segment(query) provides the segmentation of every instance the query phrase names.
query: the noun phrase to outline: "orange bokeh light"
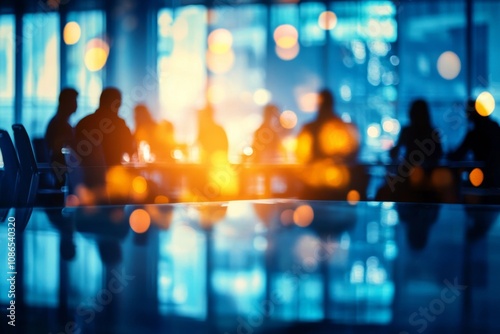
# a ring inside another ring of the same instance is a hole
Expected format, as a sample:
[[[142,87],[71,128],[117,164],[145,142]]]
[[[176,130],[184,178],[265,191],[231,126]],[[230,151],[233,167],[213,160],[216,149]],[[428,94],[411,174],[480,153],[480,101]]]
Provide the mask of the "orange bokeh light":
[[[146,211],[142,209],[135,209],[130,216],[129,221],[130,226],[133,231],[140,234],[146,232],[149,228],[151,223],[151,219],[149,213]]]
[[[478,187],[483,183],[484,179],[484,175],[481,169],[479,168],[475,168],[470,172],[469,177],[469,179],[472,185],[476,187]]]
[[[312,223],[314,216],[314,212],[311,206],[307,205],[301,205],[295,209],[293,216],[293,220],[296,225],[301,227],[305,227],[310,225]]]

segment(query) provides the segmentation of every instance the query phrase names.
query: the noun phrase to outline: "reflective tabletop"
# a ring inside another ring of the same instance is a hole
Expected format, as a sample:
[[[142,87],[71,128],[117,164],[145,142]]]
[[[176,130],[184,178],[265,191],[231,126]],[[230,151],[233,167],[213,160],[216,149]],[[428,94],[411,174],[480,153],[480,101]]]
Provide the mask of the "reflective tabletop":
[[[500,206],[438,205],[383,202],[341,202],[277,200],[59,208],[10,209],[0,225],[0,301],[2,312],[2,333],[15,330],[20,333],[349,333],[499,333],[500,269]],[[19,222],[24,210],[31,211],[26,225]]]

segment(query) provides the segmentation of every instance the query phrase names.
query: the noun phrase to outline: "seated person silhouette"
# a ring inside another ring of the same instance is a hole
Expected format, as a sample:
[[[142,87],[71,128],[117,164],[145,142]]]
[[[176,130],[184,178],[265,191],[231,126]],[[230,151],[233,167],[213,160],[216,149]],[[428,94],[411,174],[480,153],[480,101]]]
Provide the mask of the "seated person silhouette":
[[[471,126],[464,139],[457,149],[450,153],[447,157],[451,160],[467,160],[468,154],[472,154],[473,161],[484,163],[483,173],[484,177],[481,187],[500,187],[500,146],[497,144],[500,143],[500,126],[488,116],[481,116],[477,111],[477,106],[475,101],[469,100],[467,104],[466,113]]]
[[[147,144],[154,160],[165,162],[165,161],[169,162],[173,161],[172,152],[176,148],[176,143],[174,137],[174,129],[172,123],[165,120],[158,122],[154,120],[148,108],[144,104],[139,104],[134,109],[134,115],[136,128],[134,134],[135,140],[140,149],[141,144]]]
[[[436,186],[433,182],[436,177],[432,178],[432,173],[446,173],[443,171],[434,169],[443,154],[439,131],[432,126],[428,105],[426,101],[422,99],[418,99],[412,102],[409,112],[410,124],[402,129],[398,140],[395,146],[389,152],[391,157],[398,165],[397,172],[393,175],[388,175],[386,179],[387,185],[379,190],[377,195],[377,199],[382,200],[390,200],[420,202],[438,202],[439,198]]]
[[[60,92],[59,99],[59,103],[56,114],[50,121],[47,127],[44,139],[48,150],[50,161],[56,177],[56,186],[59,187],[63,186],[65,182],[65,177],[63,173],[61,173],[61,168],[65,166],[65,159],[61,151],[62,148],[71,144],[74,139],[74,130],[69,121],[70,116],[77,111],[77,99],[78,93],[75,89],[69,88],[65,88]]]
[[[283,137],[287,130],[280,125],[280,113],[277,106],[270,104],[265,106],[263,114],[263,122],[259,128],[255,131],[252,146],[253,152],[251,158],[251,162],[261,163],[282,161],[285,156],[285,151],[282,143]]]
[[[197,142],[200,149],[200,158],[202,163],[217,164],[227,162],[228,149],[229,145],[227,136],[224,128],[216,123],[214,117],[214,109],[208,105],[206,107],[199,111],[198,126],[199,124]]]
[[[220,200],[233,195],[237,190],[236,175],[231,170],[228,160],[228,139],[224,128],[215,122],[214,117],[214,110],[208,105],[198,112],[198,133],[197,142],[200,152],[200,161],[204,167],[199,174],[195,175],[190,179],[192,188],[190,192],[198,194],[196,201],[209,201]]]
[[[334,97],[330,90],[325,89],[320,92],[318,98],[319,108],[315,120],[303,126],[298,136],[297,143],[297,160],[302,163],[308,164],[308,171],[305,175],[304,181],[306,185],[303,196],[308,199],[345,199],[347,194],[351,190],[356,190],[363,199],[366,189],[367,179],[364,171],[347,164],[352,164],[357,157],[359,146],[359,133],[356,127],[352,124],[344,122],[334,111]]]
[[[136,151],[135,141],[124,120],[118,116],[118,111],[121,105],[121,92],[115,88],[105,88],[101,95],[98,109],[93,113],[83,118],[77,125],[75,129],[75,141],[73,147],[75,152],[81,161],[80,165],[84,167],[83,180],[86,190],[90,190],[89,196],[84,196],[91,198],[96,197],[97,201],[101,200],[106,201],[106,191],[112,190],[116,192],[120,191],[118,196],[126,198],[128,193],[127,187],[131,182],[126,181],[127,173],[120,165],[124,156],[132,157]],[[120,189],[116,188],[116,184],[121,185]],[[107,184],[111,186],[106,189]]]

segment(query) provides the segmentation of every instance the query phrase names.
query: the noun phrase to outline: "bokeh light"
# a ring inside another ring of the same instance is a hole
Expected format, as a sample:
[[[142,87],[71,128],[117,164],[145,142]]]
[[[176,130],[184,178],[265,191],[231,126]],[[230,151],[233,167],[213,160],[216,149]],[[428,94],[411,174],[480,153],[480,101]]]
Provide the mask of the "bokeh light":
[[[140,234],[146,232],[149,228],[151,223],[151,219],[149,213],[143,209],[135,209],[130,216],[129,221],[130,226],[133,231]]]
[[[281,113],[280,118],[280,124],[286,129],[293,129],[297,124],[297,116],[294,111],[289,110],[286,110]]]
[[[96,38],[91,40],[87,43],[86,51],[84,59],[84,63],[89,71],[93,72],[101,70],[106,64],[109,53],[109,48],[108,44],[104,41],[100,39]]]
[[[337,17],[335,13],[331,11],[325,11],[320,14],[320,15],[318,19],[318,23],[320,27],[324,30],[331,30],[335,28],[337,24]]]
[[[441,76],[442,77],[447,80],[451,80],[456,78],[459,74],[461,70],[461,63],[460,59],[457,54],[451,51],[447,51],[442,53],[438,59],[437,66],[438,71]]]
[[[371,124],[367,129],[367,133],[369,137],[374,138],[378,138],[380,135],[380,126],[377,124]]]
[[[482,184],[484,179],[484,175],[481,169],[479,168],[474,168],[470,173],[469,175],[469,179],[472,185],[476,187],[478,187]]]
[[[147,182],[144,177],[140,176],[136,176],[133,180],[132,184],[132,188],[136,194],[142,194],[146,192],[147,190]]]
[[[297,45],[298,41],[298,34],[297,29],[293,26],[289,24],[284,24],[277,27],[274,32],[273,36],[277,46],[283,49],[289,49]]]
[[[479,115],[486,117],[492,114],[495,108],[495,100],[491,93],[490,93],[486,91],[480,94],[477,98],[475,103],[475,107]]]
[[[260,106],[263,106],[269,103],[271,99],[271,94],[268,90],[264,89],[258,89],[254,92],[253,97],[254,103]]]
[[[280,215],[280,220],[283,225],[287,226],[292,224],[294,220],[293,221],[294,214],[294,210],[290,209],[285,209],[287,210],[282,211]]]
[[[64,42],[68,45],[72,45],[77,43],[80,39],[81,35],[81,30],[79,25],[77,22],[71,21],[73,22],[68,22],[65,26],[63,32],[63,38]]]
[[[307,205],[301,205],[295,209],[293,216],[293,220],[296,225],[301,227],[305,227],[311,224],[313,220],[314,216],[314,212],[311,206]]]
[[[226,94],[225,90],[223,86],[219,84],[213,84],[208,87],[207,92],[207,99],[211,104],[216,105],[221,103],[225,100],[226,96]]]
[[[223,54],[231,50],[233,39],[231,32],[225,29],[216,29],[209,34],[208,39],[208,46],[210,51],[216,54]]]
[[[353,205],[357,204],[360,200],[360,193],[356,190],[350,190],[347,195],[347,200],[349,204]]]
[[[310,93],[305,93],[300,95],[298,99],[298,104],[300,109],[305,112],[313,112],[317,110],[318,100],[318,94],[314,92],[308,92]]]
[[[227,72],[231,70],[234,64],[235,58],[234,51],[230,50],[223,54],[217,54],[210,51],[207,52],[207,66],[212,73],[218,74],[222,74]]]
[[[297,42],[293,47],[288,49],[279,47],[280,46],[276,46],[275,50],[276,54],[279,58],[283,60],[288,61],[295,59],[298,55],[300,50],[299,44]]]

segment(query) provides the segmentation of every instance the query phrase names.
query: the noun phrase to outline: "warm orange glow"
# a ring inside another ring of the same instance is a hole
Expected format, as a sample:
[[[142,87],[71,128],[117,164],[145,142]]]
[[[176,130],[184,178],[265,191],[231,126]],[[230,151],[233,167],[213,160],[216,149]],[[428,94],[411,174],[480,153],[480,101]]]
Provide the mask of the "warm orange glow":
[[[159,195],[155,197],[154,202],[156,204],[165,204],[169,203],[169,198],[167,196],[161,195]]]
[[[307,205],[301,205],[295,209],[293,216],[293,220],[296,225],[301,227],[305,227],[311,224],[313,220],[314,216],[314,212],[311,206]]]
[[[283,60],[287,61],[295,59],[299,53],[300,49],[299,45],[297,42],[295,45],[290,48],[281,48],[283,47],[276,46],[275,51],[278,57]]]
[[[216,29],[209,34],[208,39],[208,46],[210,51],[215,54],[223,54],[231,50],[233,39],[231,32],[225,29]]]
[[[106,175],[106,188],[110,198],[128,198],[130,189],[130,185],[132,182],[132,180],[126,169],[120,166],[114,166],[109,169]]]
[[[353,125],[341,122],[342,121],[330,121],[321,128],[319,135],[319,142],[321,150],[328,156],[346,156],[355,152],[359,146],[359,140],[357,131]]]
[[[273,36],[277,46],[283,49],[289,49],[293,47],[297,44],[298,40],[298,34],[297,29],[293,26],[288,24],[284,24],[277,27],[274,32]]]
[[[129,221],[130,226],[133,231],[140,234],[146,232],[149,228],[151,223],[151,219],[149,213],[146,211],[142,209],[135,209],[130,216]]]
[[[144,177],[140,176],[136,176],[133,180],[132,185],[132,187],[135,193],[140,194],[142,194],[146,192],[147,190],[147,182]]]
[[[460,59],[457,54],[451,51],[447,51],[442,53],[438,59],[437,68],[439,73],[444,79],[449,80],[455,79],[459,74],[461,70],[461,63]]]
[[[77,43],[80,39],[81,35],[81,30],[79,24],[76,22],[68,22],[65,26],[63,32],[63,38],[64,42],[68,45],[72,45]]]
[[[210,51],[207,52],[207,66],[212,73],[218,74],[222,74],[228,72],[233,67],[235,59],[234,51],[230,50],[223,54],[217,54]]]
[[[287,226],[292,224],[294,220],[293,221],[294,214],[294,210],[290,209],[287,209],[283,211],[282,212],[280,215],[280,220],[283,225]]]
[[[75,195],[71,194],[66,197],[66,206],[69,207],[75,207],[80,205],[80,201],[78,197]]]
[[[357,204],[360,200],[360,195],[358,191],[356,190],[350,190],[347,195],[347,200],[349,204],[353,205]]]
[[[410,183],[414,186],[421,185],[424,181],[425,174],[423,168],[421,167],[416,167],[412,169],[410,175]]]
[[[282,126],[286,129],[292,129],[296,126],[297,122],[297,116],[294,111],[289,110],[286,110],[281,113],[280,118],[280,122]]]
[[[311,152],[313,140],[311,133],[303,132],[298,136],[297,141],[296,157],[298,161],[298,162],[305,163],[309,161],[311,159],[312,151]]]
[[[88,206],[95,205],[96,203],[96,194],[86,187],[86,186],[82,185],[78,185],[75,190],[76,195],[80,205]]]
[[[469,175],[469,179],[472,185],[476,187],[479,187],[482,183],[484,179],[484,175],[481,169],[480,168],[476,168],[472,170]]]
[[[433,169],[431,176],[431,183],[434,187],[439,188],[443,188],[447,187],[452,186],[454,182],[452,173],[449,169],[445,168],[438,168],[434,170]]]
[[[298,104],[300,109],[305,112],[313,112],[317,110],[318,102],[318,97],[317,93],[311,92],[310,93],[306,93],[299,96],[298,100]]]
[[[324,30],[331,30],[335,28],[337,24],[337,17],[335,13],[331,11],[325,11],[320,14],[320,15],[318,19],[318,23],[320,27]]]
[[[332,165],[327,167],[324,172],[325,180],[326,182],[323,184],[336,188],[341,188],[347,185],[349,181],[349,173],[347,169],[343,166],[336,166]]]
[[[475,107],[479,115],[486,117],[492,114],[495,108],[495,100],[491,93],[490,93],[486,91],[480,94],[477,98],[475,103]]]
[[[308,168],[308,172],[302,176],[304,181],[309,185],[315,187],[327,187],[339,189],[343,189],[349,184],[350,180],[350,173],[347,167],[343,165],[334,164],[333,162],[329,161],[321,161],[311,164]]]

